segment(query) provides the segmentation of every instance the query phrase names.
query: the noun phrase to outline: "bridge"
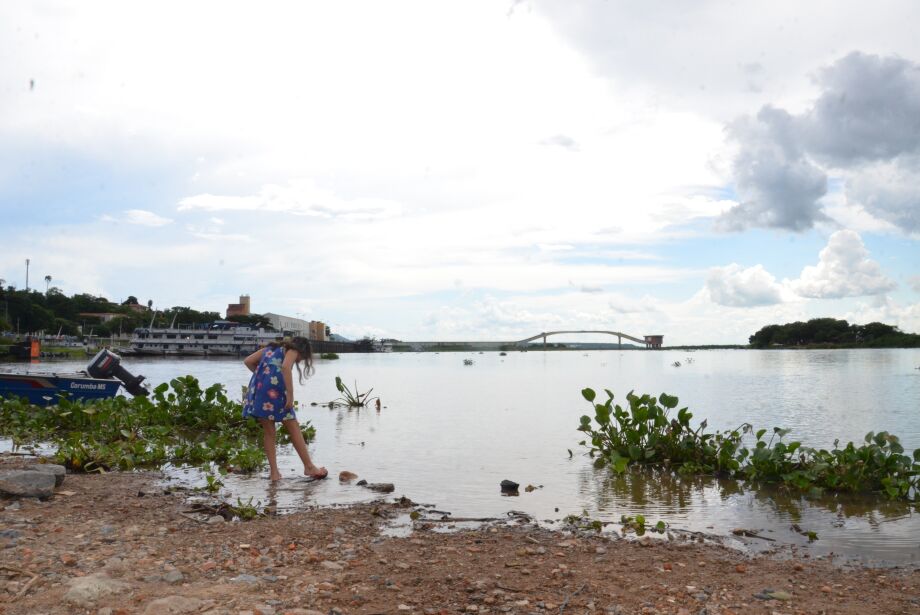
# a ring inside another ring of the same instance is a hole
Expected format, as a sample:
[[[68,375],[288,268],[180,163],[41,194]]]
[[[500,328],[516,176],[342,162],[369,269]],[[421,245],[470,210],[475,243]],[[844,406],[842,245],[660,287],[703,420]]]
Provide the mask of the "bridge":
[[[660,349],[663,342],[663,335],[646,335],[641,339],[621,332],[601,330],[578,330],[576,331],[560,331],[544,332],[514,343],[519,344],[525,344],[542,338],[544,347],[545,348],[547,337],[552,335],[569,334],[606,334],[618,337],[618,344],[622,344],[622,338],[642,344],[648,349]]]

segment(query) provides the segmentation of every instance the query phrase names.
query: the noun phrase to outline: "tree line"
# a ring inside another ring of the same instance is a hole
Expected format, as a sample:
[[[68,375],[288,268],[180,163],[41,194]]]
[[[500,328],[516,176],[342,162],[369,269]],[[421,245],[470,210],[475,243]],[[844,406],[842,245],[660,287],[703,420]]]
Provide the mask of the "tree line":
[[[12,332],[22,334],[42,332],[49,335],[76,335],[92,333],[97,336],[106,337],[121,333],[129,334],[136,328],[150,325],[164,327],[173,324],[177,326],[189,326],[202,325],[221,319],[220,313],[209,311],[199,311],[186,306],[176,306],[163,310],[154,310],[150,300],[141,305],[135,296],[130,296],[120,302],[112,301],[107,298],[84,293],[67,296],[57,287],[50,287],[44,292],[33,290],[19,290],[12,286],[0,287],[0,332]],[[272,328],[270,322],[261,315],[252,314],[247,316],[232,316],[228,320],[268,329]],[[114,315],[103,317],[98,314]]]
[[[897,327],[878,322],[873,322],[863,325],[851,324],[846,321],[832,318],[817,318],[804,322],[799,321],[780,325],[776,324],[767,325],[749,337],[750,346],[757,348],[765,348],[774,346],[793,347],[821,346],[856,347],[920,347],[920,335],[902,332]]]

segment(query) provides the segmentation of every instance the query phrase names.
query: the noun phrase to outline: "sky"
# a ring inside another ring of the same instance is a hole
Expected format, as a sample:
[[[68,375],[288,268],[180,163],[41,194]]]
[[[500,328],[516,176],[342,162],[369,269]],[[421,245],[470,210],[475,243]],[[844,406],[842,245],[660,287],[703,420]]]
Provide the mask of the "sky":
[[[920,334],[920,36],[920,4],[907,0],[790,2],[552,0],[348,2],[26,2],[0,3],[0,279],[23,289],[28,257],[31,286],[44,290],[46,274],[66,294],[86,292],[120,302],[131,295],[162,309],[179,305],[222,312],[242,294],[250,294],[253,310],[325,321],[339,335],[416,340],[519,340],[543,331],[590,329],[664,335],[665,344],[742,344],[763,325],[832,316],[861,324],[877,320]]]

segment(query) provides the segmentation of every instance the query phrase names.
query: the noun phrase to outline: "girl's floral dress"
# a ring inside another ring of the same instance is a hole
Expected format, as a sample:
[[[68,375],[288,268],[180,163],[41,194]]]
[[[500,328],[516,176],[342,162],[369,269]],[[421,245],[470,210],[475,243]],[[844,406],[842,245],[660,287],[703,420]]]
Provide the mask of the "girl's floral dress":
[[[283,347],[269,347],[265,349],[258,365],[250,380],[243,405],[243,417],[252,417],[258,419],[266,419],[278,422],[290,419],[297,419],[293,409],[285,410],[286,396],[286,390],[281,368],[285,352]]]

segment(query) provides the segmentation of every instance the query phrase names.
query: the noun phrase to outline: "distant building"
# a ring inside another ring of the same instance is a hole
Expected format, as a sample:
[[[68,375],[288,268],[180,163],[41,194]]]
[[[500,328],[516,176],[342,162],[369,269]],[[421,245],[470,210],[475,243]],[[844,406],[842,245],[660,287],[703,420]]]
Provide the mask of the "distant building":
[[[123,314],[115,313],[79,313],[79,316],[83,318],[90,318],[97,319],[103,323],[111,321],[115,318],[123,316]]]
[[[228,304],[226,312],[226,317],[229,318],[232,316],[246,316],[250,315],[250,295],[241,295],[239,299],[239,303],[233,304]]]
[[[327,328],[324,322],[318,321],[310,321],[309,326],[309,339],[315,341],[327,341],[327,336],[326,334]]]
[[[271,323],[272,327],[278,331],[286,333],[292,336],[299,336],[308,337],[309,331],[309,322],[301,319],[268,312],[262,315]]]
[[[289,335],[306,337],[312,341],[327,341],[326,326],[322,321],[308,321],[298,318],[268,312],[263,315],[271,324],[275,329]]]
[[[645,335],[644,337],[646,348],[657,349],[661,349],[663,342],[663,335]]]

